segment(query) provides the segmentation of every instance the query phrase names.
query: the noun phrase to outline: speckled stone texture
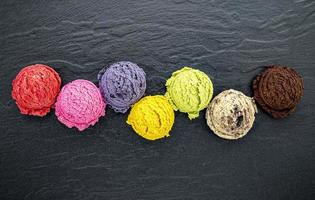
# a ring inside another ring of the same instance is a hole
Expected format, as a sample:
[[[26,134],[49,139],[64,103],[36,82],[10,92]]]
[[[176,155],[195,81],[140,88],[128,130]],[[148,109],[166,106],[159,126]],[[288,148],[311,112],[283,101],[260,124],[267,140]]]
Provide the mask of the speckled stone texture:
[[[33,1],[1,0],[0,5],[0,83],[0,199],[11,200],[161,200],[266,200],[314,200],[315,170],[315,109],[315,39],[315,4],[313,0],[241,0],[105,0]],[[294,114],[277,121],[258,108],[254,126],[246,137],[236,141],[223,140],[210,132],[205,120],[205,109],[196,120],[189,120],[186,114],[177,111],[170,138],[153,142],[142,139],[126,124],[127,114],[117,114],[111,109],[106,109],[106,115],[94,126],[80,133],[75,128],[69,129],[60,123],[52,112],[43,118],[21,115],[10,95],[12,89],[11,82],[22,67],[35,63],[44,63],[53,67],[61,75],[63,84],[78,79],[87,79],[98,85],[97,75],[104,65],[121,60],[128,60],[136,63],[143,68],[147,75],[146,95],[166,94],[165,82],[173,72],[185,66],[191,66],[208,74],[213,82],[215,96],[224,90],[232,88],[241,91],[248,96],[254,96],[251,87],[253,79],[269,65],[292,66],[304,79],[304,94]]]

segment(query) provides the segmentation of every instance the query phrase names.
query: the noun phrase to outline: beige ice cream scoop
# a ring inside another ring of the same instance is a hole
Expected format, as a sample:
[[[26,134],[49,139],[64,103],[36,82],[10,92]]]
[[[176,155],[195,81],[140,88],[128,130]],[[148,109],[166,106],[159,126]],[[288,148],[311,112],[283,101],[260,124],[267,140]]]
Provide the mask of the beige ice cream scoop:
[[[255,118],[255,114],[257,110],[254,99],[245,95],[242,92],[231,89],[222,92],[215,97],[209,105],[206,112],[206,117],[207,123],[211,130],[217,135],[222,138],[231,140],[238,139],[246,135],[253,125]]]

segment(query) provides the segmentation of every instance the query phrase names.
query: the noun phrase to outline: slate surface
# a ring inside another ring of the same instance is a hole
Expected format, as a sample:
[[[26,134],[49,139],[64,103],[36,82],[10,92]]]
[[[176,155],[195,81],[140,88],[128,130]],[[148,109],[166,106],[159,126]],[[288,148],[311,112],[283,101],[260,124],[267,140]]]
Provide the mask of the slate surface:
[[[314,99],[315,95],[315,0],[244,1],[240,0],[188,0],[86,1],[82,0],[56,1],[19,1],[1,0],[0,5],[0,112],[1,116],[0,163],[0,199],[21,199],[32,200],[59,199],[81,199],[85,200],[108,199],[161,199],[165,200],[202,199],[315,199]],[[82,78],[96,82],[96,74],[102,67],[119,60],[128,60],[138,63],[147,73],[148,88],[146,94],[161,94],[165,92],[164,83],[173,71],[187,65],[203,70],[213,79],[216,94],[225,89],[234,88],[251,95],[250,84],[255,75],[261,71],[264,65],[280,64],[294,67],[305,79],[305,94],[295,114],[286,119],[274,120],[260,110],[254,127],[245,138],[234,142],[222,140],[211,133],[206,125],[203,111],[200,118],[190,121],[184,114],[176,113],[176,120],[170,138],[155,142],[145,141],[137,136],[125,122],[127,115],[116,114],[107,108],[107,115],[95,126],[81,133],[73,129],[68,129],[57,121],[53,112],[44,118],[21,116],[10,96],[11,81],[22,67],[34,63],[44,63],[53,67],[60,73],[64,84],[75,79]]]

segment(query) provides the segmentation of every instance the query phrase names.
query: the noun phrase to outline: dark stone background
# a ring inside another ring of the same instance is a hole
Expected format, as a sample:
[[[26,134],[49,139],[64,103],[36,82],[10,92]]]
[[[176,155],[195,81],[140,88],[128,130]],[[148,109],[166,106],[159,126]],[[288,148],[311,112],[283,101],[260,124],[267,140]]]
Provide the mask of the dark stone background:
[[[83,0],[53,1],[25,1],[1,0],[0,5],[0,111],[1,117],[0,138],[0,199],[28,200],[63,199],[82,199],[86,200],[107,199],[159,199],[163,200],[202,199],[285,199],[315,199],[315,141],[314,137],[315,75],[315,0],[309,0],[202,0],[158,0],[150,1],[139,0],[87,1]],[[294,67],[305,79],[305,94],[295,113],[286,119],[274,120],[260,110],[254,127],[246,137],[238,141],[226,141],[215,136],[206,125],[203,111],[198,119],[189,121],[185,114],[178,112],[170,138],[150,143],[138,137],[126,123],[127,114],[116,114],[107,108],[107,115],[94,126],[81,133],[74,129],[69,129],[59,123],[52,111],[47,117],[41,118],[20,115],[10,95],[11,82],[20,69],[29,64],[44,63],[54,67],[60,74],[64,84],[78,78],[88,79],[96,83],[96,75],[102,67],[119,60],[129,60],[137,63],[146,70],[148,87],[146,94],[161,94],[165,92],[164,83],[174,70],[189,65],[204,71],[213,79],[216,94],[225,89],[235,88],[251,96],[250,84],[255,75],[261,71],[265,65],[278,64]]]

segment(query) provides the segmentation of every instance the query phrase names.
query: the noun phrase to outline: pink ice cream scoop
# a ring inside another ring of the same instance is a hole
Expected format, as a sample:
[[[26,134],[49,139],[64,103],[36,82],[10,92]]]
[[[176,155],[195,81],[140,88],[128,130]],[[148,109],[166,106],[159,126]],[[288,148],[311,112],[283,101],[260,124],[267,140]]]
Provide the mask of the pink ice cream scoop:
[[[90,126],[95,124],[101,116],[105,116],[105,109],[106,105],[103,100],[100,92],[98,88],[91,82],[86,80],[79,79],[71,82],[65,85],[60,92],[55,105],[55,113],[59,121],[65,125],[70,128],[75,127],[82,131]]]

